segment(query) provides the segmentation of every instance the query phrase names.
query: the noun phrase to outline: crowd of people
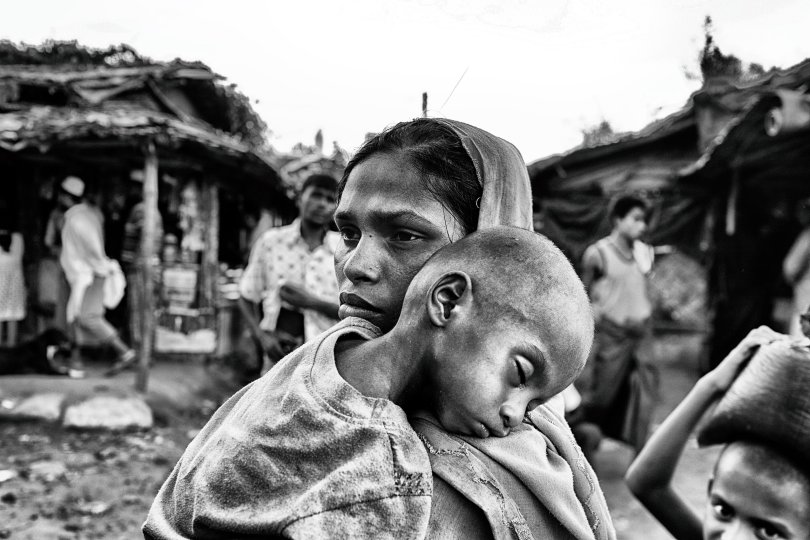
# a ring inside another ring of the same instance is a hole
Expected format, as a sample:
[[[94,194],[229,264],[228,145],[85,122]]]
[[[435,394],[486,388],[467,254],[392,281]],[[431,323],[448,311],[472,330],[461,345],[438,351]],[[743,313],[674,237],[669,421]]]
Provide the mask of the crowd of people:
[[[612,232],[588,247],[576,269],[552,241],[534,231],[530,182],[523,158],[512,144],[474,126],[451,120],[423,118],[399,123],[369,138],[353,156],[340,180],[318,173],[301,185],[295,222],[257,234],[239,284],[240,309],[261,363],[257,378],[230,398],[192,441],[157,494],[143,528],[145,538],[538,538],[613,539],[617,535],[591,462],[604,436],[628,443],[638,455],[625,476],[630,489],[675,538],[810,538],[810,401],[805,397],[810,378],[810,342],[794,330],[792,338],[765,327],[755,329],[713,370],[703,376],[671,415],[654,431],[650,422],[659,390],[659,374],[640,349],[652,334],[653,307],[647,284],[655,250],[643,241],[650,211],[646,201],[634,195],[617,197],[608,213]],[[123,284],[142,281],[135,258],[123,258],[124,269],[106,256],[98,210],[84,202],[84,182],[69,176],[60,184],[60,263],[71,289],[65,313],[78,341],[104,344],[116,352],[110,375],[132,366],[136,353],[104,318],[105,309],[121,301]],[[26,316],[24,300],[20,303],[22,239],[0,211],[0,345],[15,340],[15,322]],[[679,459],[696,426],[700,444],[724,445],[708,483],[707,512],[699,517],[671,486]],[[802,235],[785,263],[785,276],[798,286],[808,272],[808,240]],[[128,237],[139,237],[144,213],[135,211]],[[129,308],[136,322],[142,307],[134,302]]]
[[[300,218],[290,226],[265,232],[254,245],[240,290],[246,315],[264,361],[262,375],[227,401],[188,447],[156,497],[143,528],[145,538],[322,537],[415,538],[549,538],[610,539],[616,536],[602,491],[589,461],[604,435],[623,441],[639,452],[626,477],[631,490],[676,538],[810,538],[810,476],[805,462],[810,448],[810,402],[798,396],[810,381],[810,344],[763,327],[752,331],[718,367],[704,376],[665,422],[651,434],[651,412],[658,389],[656,369],[639,354],[640,344],[651,335],[652,306],[646,282],[653,263],[653,249],[642,241],[649,211],[644,199],[621,196],[611,208],[612,233],[585,250],[580,277],[555,244],[533,231],[529,180],[521,155],[511,144],[471,125],[443,119],[420,119],[396,125],[370,138],[353,157],[337,187],[321,176],[306,183],[299,202]],[[671,487],[679,458],[697,423],[706,416],[698,441],[724,446],[710,480],[706,515],[698,517]],[[333,209],[337,235],[327,228]]]

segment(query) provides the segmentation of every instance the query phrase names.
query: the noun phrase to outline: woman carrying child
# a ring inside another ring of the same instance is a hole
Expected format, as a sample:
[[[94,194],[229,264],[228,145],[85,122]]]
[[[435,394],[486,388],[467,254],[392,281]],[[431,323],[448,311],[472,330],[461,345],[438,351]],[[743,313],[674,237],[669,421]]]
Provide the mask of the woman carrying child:
[[[389,331],[398,319],[405,293],[414,275],[439,248],[481,228],[503,225],[532,229],[532,204],[529,179],[524,161],[515,146],[476,127],[447,119],[419,119],[398,124],[367,141],[349,161],[339,188],[339,203],[334,217],[344,241],[336,252],[335,262],[341,293],[340,317],[357,316],[372,322],[383,332]],[[561,412],[541,404],[508,437],[480,439],[450,435],[429,418],[412,418],[412,424],[429,449],[433,474],[432,510],[428,537],[445,539],[506,538],[615,538],[615,534],[598,481],[576,445]]]
[[[397,325],[411,281],[436,252],[478,230],[507,225],[532,230],[531,197],[527,169],[516,147],[475,127],[444,119],[420,119],[396,125],[366,142],[349,163],[340,186],[336,222],[343,238],[335,253],[343,326],[359,322],[383,335],[366,343],[385,343],[409,322]],[[552,321],[506,353],[498,354],[500,373],[512,375],[505,395],[516,397],[501,404],[484,422],[465,408],[458,421],[475,427],[456,431],[478,435],[453,435],[435,418],[414,408],[403,432],[413,436],[422,464],[416,474],[394,474],[397,489],[410,490],[416,484],[421,498],[430,493],[429,514],[411,533],[420,538],[426,521],[428,539],[543,539],[610,540],[616,536],[596,477],[576,444],[561,410],[538,402],[545,394],[526,394],[528,380],[521,367],[512,366],[517,350],[538,339],[564,343],[559,347],[534,348],[535,379],[545,383],[557,372],[573,369],[571,349],[584,361],[593,330],[586,296],[579,283],[583,309],[569,320],[553,316],[560,301],[543,313]],[[285,384],[301,353],[293,352],[261,378],[228,401],[193,442],[154,502],[145,529],[148,538],[182,538],[173,531],[188,530],[188,520],[200,527],[191,537],[222,538],[267,536],[266,531],[276,531],[274,514],[282,513],[280,521],[295,519],[273,502],[291,479],[272,480],[279,467],[300,467],[299,476],[316,467],[300,455],[325,449],[338,456],[366,446],[346,444],[345,436],[357,425],[368,427],[372,420],[355,421],[346,411],[347,396],[329,406],[352,421],[352,426],[317,430],[318,440],[294,445],[284,463],[273,469],[266,460],[285,445],[285,437],[263,435],[278,418],[259,423],[253,414],[264,415],[266,399],[276,389],[260,390],[266,382]],[[494,357],[474,332],[442,342],[462,366],[442,379],[454,382],[434,401],[440,401],[474,378],[493,382],[493,370],[468,373],[470,357]],[[364,375],[369,369],[365,363],[340,363],[353,343],[335,344],[333,364],[344,381],[359,379],[351,366],[362,365]],[[371,510],[364,516],[388,524],[387,529],[375,529],[374,537],[390,537],[418,519],[412,511],[406,520],[384,520],[385,513]],[[316,490],[318,503],[370,485],[353,481],[338,489]],[[557,272],[530,271],[533,284],[552,291]],[[497,308],[526,321],[525,311],[499,297]],[[330,478],[358,465],[358,460],[346,459],[340,467],[325,472]],[[353,387],[349,394],[365,399],[379,391]],[[375,354],[373,367],[385,373],[386,354]],[[339,324],[298,350],[308,350],[331,332],[340,331]],[[490,247],[474,260],[494,264]],[[304,411],[292,406],[292,393],[285,393],[285,411]],[[566,338],[581,321],[583,339]],[[403,465],[405,453],[392,451],[392,464]],[[311,389],[327,380],[318,373],[309,377],[320,382],[299,387]],[[381,480],[371,484],[376,497],[383,498]],[[459,291],[442,288],[438,296],[458,297]],[[339,526],[329,530],[332,537],[349,537]],[[511,283],[495,271],[487,271],[494,281]],[[379,418],[388,407],[374,408],[370,418]],[[285,535],[294,536],[296,523],[281,529]],[[447,318],[454,308],[430,311]],[[439,407],[419,401],[441,417]],[[511,327],[503,332],[513,338],[518,331]],[[316,373],[306,363],[303,374]],[[324,512],[306,514],[322,520]],[[329,379],[345,389],[333,374]],[[469,291],[481,286],[470,281]],[[521,249],[516,259],[529,253]]]
[[[700,379],[684,400],[656,431],[628,470],[626,480],[632,492],[676,539],[755,539],[766,540],[810,539],[810,476],[806,459],[810,452],[810,402],[807,398],[807,386],[810,382],[810,351],[806,343],[796,343],[764,326],[754,330],[712,371]],[[708,503],[703,521],[673,489],[671,483],[678,461],[694,428],[710,410],[709,417],[698,433],[698,444],[725,444],[717,460],[708,487]]]

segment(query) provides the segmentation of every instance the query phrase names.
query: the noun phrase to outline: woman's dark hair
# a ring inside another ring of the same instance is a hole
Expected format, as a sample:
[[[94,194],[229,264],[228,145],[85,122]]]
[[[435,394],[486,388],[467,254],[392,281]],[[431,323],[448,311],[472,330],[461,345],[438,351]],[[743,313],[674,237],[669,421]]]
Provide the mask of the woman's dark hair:
[[[350,174],[354,167],[376,154],[402,154],[422,175],[423,186],[461,223],[467,234],[477,229],[479,210],[478,201],[483,191],[477,176],[474,164],[464,148],[458,135],[449,127],[433,119],[421,118],[399,123],[372,137],[365,142],[348,163],[338,187],[338,199],[340,199]]]

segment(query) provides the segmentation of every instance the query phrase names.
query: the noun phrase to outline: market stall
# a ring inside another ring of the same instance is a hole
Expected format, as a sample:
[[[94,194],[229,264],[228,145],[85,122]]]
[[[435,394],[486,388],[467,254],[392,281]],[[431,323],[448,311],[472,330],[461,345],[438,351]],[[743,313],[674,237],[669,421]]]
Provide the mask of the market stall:
[[[0,187],[14,209],[26,242],[26,274],[29,291],[29,331],[64,324],[62,284],[54,271],[59,216],[55,204],[55,190],[65,175],[77,175],[85,181],[89,199],[104,215],[107,256],[118,258],[124,249],[127,221],[136,205],[141,212],[136,251],[130,270],[142,272],[142,286],[127,288],[141,299],[144,333],[139,347],[141,367],[136,386],[143,391],[152,354],[211,354],[218,348],[218,309],[228,305],[219,288],[234,279],[234,270],[244,263],[250,231],[262,210],[277,224],[289,220],[295,212],[290,190],[282,181],[264,152],[238,135],[237,123],[245,118],[245,103],[223,88],[221,78],[201,63],[177,62],[128,66],[26,65],[0,66],[0,159],[4,172]],[[108,314],[126,324],[126,310]]]

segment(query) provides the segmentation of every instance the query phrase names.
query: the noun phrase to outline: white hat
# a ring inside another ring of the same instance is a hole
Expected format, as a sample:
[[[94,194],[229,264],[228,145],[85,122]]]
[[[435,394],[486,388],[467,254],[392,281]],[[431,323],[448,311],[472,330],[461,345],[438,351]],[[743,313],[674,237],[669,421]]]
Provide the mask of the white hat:
[[[84,195],[85,185],[83,181],[79,178],[74,176],[68,176],[62,181],[61,185],[61,189],[67,193],[75,197],[80,198]]]

